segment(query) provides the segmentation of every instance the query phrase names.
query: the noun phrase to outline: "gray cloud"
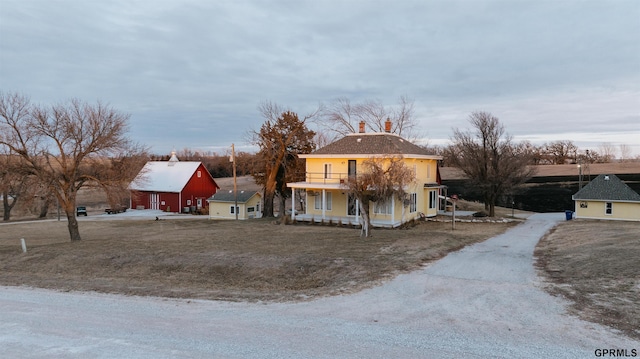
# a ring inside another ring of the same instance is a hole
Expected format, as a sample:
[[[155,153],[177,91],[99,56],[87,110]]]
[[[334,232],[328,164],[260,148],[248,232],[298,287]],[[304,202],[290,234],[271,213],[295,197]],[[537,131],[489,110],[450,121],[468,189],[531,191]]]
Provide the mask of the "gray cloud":
[[[246,131],[259,128],[262,122],[256,106],[267,99],[304,114],[319,104],[344,95],[355,101],[373,97],[391,105],[403,94],[415,98],[418,117],[433,142],[444,142],[454,127],[463,127],[471,110],[485,110],[496,114],[515,137],[542,141],[566,134],[582,145],[593,145],[591,133],[613,133],[615,140],[638,146],[640,115],[640,3],[630,0],[610,2],[588,1],[277,1],[266,3],[258,1],[128,1],[90,2],[66,0],[2,0],[0,7],[0,77],[3,91],[21,91],[37,102],[50,103],[76,96],[88,101],[101,100],[131,114],[132,135],[158,152],[168,152],[172,147],[219,148],[246,141]],[[621,127],[628,136],[618,136]]]

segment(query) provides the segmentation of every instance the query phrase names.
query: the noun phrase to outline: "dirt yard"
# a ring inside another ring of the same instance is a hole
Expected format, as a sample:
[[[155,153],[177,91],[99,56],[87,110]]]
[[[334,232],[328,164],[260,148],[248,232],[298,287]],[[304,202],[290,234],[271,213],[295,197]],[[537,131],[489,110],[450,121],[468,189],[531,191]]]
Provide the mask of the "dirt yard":
[[[514,224],[459,223],[453,232],[450,223],[421,222],[409,229],[373,229],[373,238],[361,239],[357,229],[304,224],[278,225],[269,220],[239,221],[212,221],[204,219],[160,220],[80,221],[82,241],[71,244],[65,222],[52,221],[4,225],[0,234],[0,284],[52,288],[67,291],[93,291],[134,295],[251,301],[277,301],[298,300],[355,291],[375,284],[439,258],[468,244],[484,240],[504,231]],[[29,252],[22,253],[20,238],[25,238]]]
[[[538,266],[548,279],[547,289],[551,294],[565,297],[572,301],[571,311],[586,320],[611,326],[636,339],[640,339],[640,224],[631,222],[573,220],[564,222],[555,228],[549,235],[539,242],[535,253]]]

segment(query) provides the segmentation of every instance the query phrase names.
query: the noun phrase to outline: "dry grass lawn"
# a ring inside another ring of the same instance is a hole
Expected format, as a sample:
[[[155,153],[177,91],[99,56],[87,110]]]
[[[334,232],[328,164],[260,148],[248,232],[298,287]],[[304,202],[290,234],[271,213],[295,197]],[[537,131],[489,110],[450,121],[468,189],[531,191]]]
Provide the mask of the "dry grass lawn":
[[[573,220],[564,222],[558,226],[544,239],[537,246],[536,253],[539,268],[546,274],[549,282],[548,289],[550,293],[568,298],[573,302],[570,310],[584,319],[613,327],[636,339],[640,339],[640,223],[629,222]]]
[[[47,221],[32,223],[17,223],[0,227],[0,284],[49,288],[67,291],[93,291],[131,295],[232,300],[237,301],[280,301],[299,300],[360,290],[421,266],[469,244],[484,240],[502,232],[516,224],[459,223],[452,232],[450,223],[422,222],[411,228],[394,230],[374,229],[372,238],[362,240],[357,229],[304,224],[290,225],[277,225],[268,220],[238,221],[212,221],[204,219],[159,220],[80,221],[80,227],[83,241],[70,243],[65,221]],[[22,253],[19,238],[26,238],[28,253]]]

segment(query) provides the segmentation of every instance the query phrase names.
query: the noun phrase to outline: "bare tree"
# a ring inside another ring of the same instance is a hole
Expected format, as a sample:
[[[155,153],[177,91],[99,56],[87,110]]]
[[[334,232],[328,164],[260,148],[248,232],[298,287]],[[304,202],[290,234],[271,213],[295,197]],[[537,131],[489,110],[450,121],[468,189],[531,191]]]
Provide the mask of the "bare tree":
[[[24,171],[20,163],[21,158],[15,155],[9,154],[2,154],[0,157],[0,196],[2,197],[3,211],[3,220],[6,221],[10,220],[11,215],[11,211],[19,200],[26,194],[29,182],[29,174]]]
[[[501,195],[510,191],[524,182],[534,174],[534,168],[527,165],[531,162],[531,152],[526,145],[514,145],[497,118],[486,112],[473,112],[469,120],[475,131],[471,132],[454,129],[452,150],[454,154],[452,158],[456,166],[460,168],[474,184],[482,190],[485,200],[485,207],[489,212],[489,216],[495,216],[495,206],[498,199]]]
[[[411,169],[405,165],[401,157],[394,158],[371,158],[363,162],[363,170],[356,176],[348,181],[344,185],[346,190],[358,200],[362,225],[361,236],[365,237],[369,237],[371,224],[370,215],[370,206],[372,202],[385,201],[394,198],[404,199],[405,195],[405,187],[416,178]]]
[[[15,94],[0,94],[0,146],[5,146],[22,158],[25,170],[37,177],[40,183],[45,184],[57,199],[67,218],[71,242],[81,240],[78,224],[75,213],[77,191],[88,184],[96,184],[104,186],[112,180],[117,180],[108,175],[122,175],[122,171],[109,171],[103,170],[111,164],[107,159],[137,149],[125,136],[129,116],[101,103],[90,105],[76,99],[71,100],[66,104],[55,105],[48,107],[30,105],[27,97]]]
[[[609,163],[613,161],[616,157],[616,149],[614,145],[605,141],[598,146],[599,153],[601,157],[601,161],[605,163]]]
[[[544,146],[544,152],[548,160],[552,164],[565,164],[568,160],[572,160],[575,162],[577,158],[577,153],[578,149],[572,141],[568,140],[562,140],[549,143]]]
[[[314,142],[315,142],[318,148],[320,148],[324,147],[328,145],[332,142],[329,136],[326,131],[316,131],[316,134],[314,138]]]
[[[335,100],[322,111],[322,116],[319,117],[319,125],[327,130],[328,134],[333,134],[333,137],[342,136],[359,131],[359,122],[364,121],[366,130],[376,132],[385,132],[385,122],[389,119],[392,124],[391,132],[410,140],[415,140],[419,135],[416,130],[418,124],[415,117],[414,102],[406,96],[400,97],[396,106],[392,107],[385,106],[380,100],[366,100],[360,103],[352,104],[348,98],[342,97]]]
[[[626,162],[632,159],[632,150],[630,146],[626,144],[620,144],[619,146],[620,158],[619,158],[621,162]]]

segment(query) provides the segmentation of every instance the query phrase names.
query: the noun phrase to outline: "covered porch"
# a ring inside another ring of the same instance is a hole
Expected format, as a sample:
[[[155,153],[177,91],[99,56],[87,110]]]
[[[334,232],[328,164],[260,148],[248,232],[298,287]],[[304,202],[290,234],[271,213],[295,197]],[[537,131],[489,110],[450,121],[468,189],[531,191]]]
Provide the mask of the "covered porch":
[[[357,226],[361,225],[360,207],[357,199],[351,197],[341,183],[322,183],[296,182],[287,184],[292,190],[292,209],[300,199],[295,189],[304,190],[305,202],[304,214],[297,210],[292,210],[290,216],[292,221],[302,221],[318,223],[332,223],[338,225],[350,225]],[[391,228],[399,226],[411,218],[406,218],[406,210],[394,197],[389,201],[387,213],[376,213],[373,208],[369,210],[371,226]]]

